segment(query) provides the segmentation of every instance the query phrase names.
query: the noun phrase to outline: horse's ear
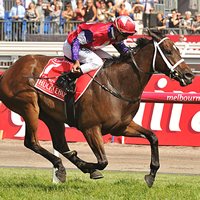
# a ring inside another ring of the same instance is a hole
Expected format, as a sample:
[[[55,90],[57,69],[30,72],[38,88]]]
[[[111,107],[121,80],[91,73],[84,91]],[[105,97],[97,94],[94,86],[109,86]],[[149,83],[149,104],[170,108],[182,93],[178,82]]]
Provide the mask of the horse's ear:
[[[151,37],[158,42],[159,40],[160,42],[160,37],[154,33],[149,29],[147,29],[149,36]]]

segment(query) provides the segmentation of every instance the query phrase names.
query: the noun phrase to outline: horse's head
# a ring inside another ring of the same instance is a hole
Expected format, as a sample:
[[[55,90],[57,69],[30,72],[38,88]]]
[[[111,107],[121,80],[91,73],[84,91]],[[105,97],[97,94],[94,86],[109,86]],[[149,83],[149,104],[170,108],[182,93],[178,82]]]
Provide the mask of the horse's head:
[[[194,75],[189,67],[182,58],[178,49],[175,45],[170,39],[158,32],[153,32],[149,30],[149,36],[151,36],[152,37],[155,50],[154,49],[153,66],[154,71],[162,72],[171,78],[176,80],[179,81],[181,86],[186,86],[192,83],[195,76]],[[159,55],[161,61],[165,63],[165,65],[164,65],[159,62],[158,63],[155,56]]]

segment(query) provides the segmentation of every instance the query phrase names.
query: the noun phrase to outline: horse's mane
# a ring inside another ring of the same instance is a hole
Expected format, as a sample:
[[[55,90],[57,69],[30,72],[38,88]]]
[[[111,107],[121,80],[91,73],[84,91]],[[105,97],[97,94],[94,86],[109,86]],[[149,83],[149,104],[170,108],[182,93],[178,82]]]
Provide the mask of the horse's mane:
[[[135,47],[127,47],[131,51],[129,51],[125,53],[123,53],[118,56],[114,56],[110,59],[107,59],[104,65],[104,68],[109,66],[114,63],[119,64],[117,63],[126,62],[130,57],[130,52],[135,53],[140,49],[142,48],[150,42],[151,40],[145,37],[140,37],[135,41],[136,45]],[[155,31],[151,31],[152,33],[161,38],[165,37],[165,35],[164,35],[159,31],[153,30]]]
[[[107,59],[104,65],[104,67],[106,67],[110,66],[111,63],[115,63],[116,64],[127,61],[128,58],[129,60],[130,56],[130,52],[136,53],[139,49],[143,48],[144,46],[150,42],[150,40],[146,38],[141,37],[137,39],[135,43],[136,43],[136,46],[134,47],[126,47],[129,48],[130,51],[122,53],[118,56],[114,56],[110,59]]]

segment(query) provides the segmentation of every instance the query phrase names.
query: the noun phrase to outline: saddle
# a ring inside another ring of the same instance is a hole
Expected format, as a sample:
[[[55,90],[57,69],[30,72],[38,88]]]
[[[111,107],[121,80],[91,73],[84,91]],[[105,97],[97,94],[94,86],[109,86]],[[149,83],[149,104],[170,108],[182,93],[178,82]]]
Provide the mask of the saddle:
[[[65,111],[66,118],[68,122],[69,126],[75,127],[76,126],[75,119],[75,99],[74,94],[75,96],[76,83],[77,79],[84,73],[73,73],[70,71],[68,72],[62,72],[62,75],[58,77],[57,81],[56,79],[56,84],[66,90],[67,92],[64,99]],[[110,66],[112,64],[113,60],[105,60],[104,63],[104,67]],[[71,62],[72,61],[68,58],[66,57],[64,58],[68,60]],[[98,73],[96,76],[102,71],[100,69]]]

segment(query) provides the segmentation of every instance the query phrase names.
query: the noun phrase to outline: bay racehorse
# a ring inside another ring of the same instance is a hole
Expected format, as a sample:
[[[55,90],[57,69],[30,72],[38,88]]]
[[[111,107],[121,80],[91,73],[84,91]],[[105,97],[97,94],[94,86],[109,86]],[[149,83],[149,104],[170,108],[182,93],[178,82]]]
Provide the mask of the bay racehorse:
[[[109,133],[114,136],[138,137],[145,138],[150,142],[151,148],[151,153],[150,174],[144,177],[148,187],[152,187],[159,165],[158,142],[156,135],[152,132],[137,124],[132,120],[137,112],[140,104],[140,99],[143,91],[154,71],[160,72],[180,82],[181,87],[192,83],[194,76],[190,69],[180,55],[179,51],[170,39],[158,33],[149,31],[149,35],[152,39],[138,38],[137,45],[134,49],[131,49],[129,54],[120,57],[116,57],[110,66],[103,68],[100,74],[94,79],[104,86],[102,87],[94,81],[93,81],[80,99],[76,103],[75,108],[77,129],[83,133],[89,145],[97,158],[97,163],[90,163],[82,160],[77,156],[77,152],[69,149],[65,136],[65,128],[64,123],[67,123],[64,111],[64,102],[49,96],[34,88],[36,79],[23,77],[24,75],[38,77],[51,57],[39,55],[29,55],[21,57],[4,72],[0,78],[0,100],[4,103],[6,107],[22,116],[26,124],[26,130],[25,134],[24,145],[49,160],[57,170],[56,175],[61,182],[65,182],[66,178],[66,172],[61,159],[40,146],[37,135],[38,123],[38,119],[41,119],[48,127],[52,138],[53,146],[56,150],[78,167],[82,172],[90,174],[90,178],[96,179],[104,176],[97,170],[102,170],[106,167],[108,163],[105,152],[102,136]]]

